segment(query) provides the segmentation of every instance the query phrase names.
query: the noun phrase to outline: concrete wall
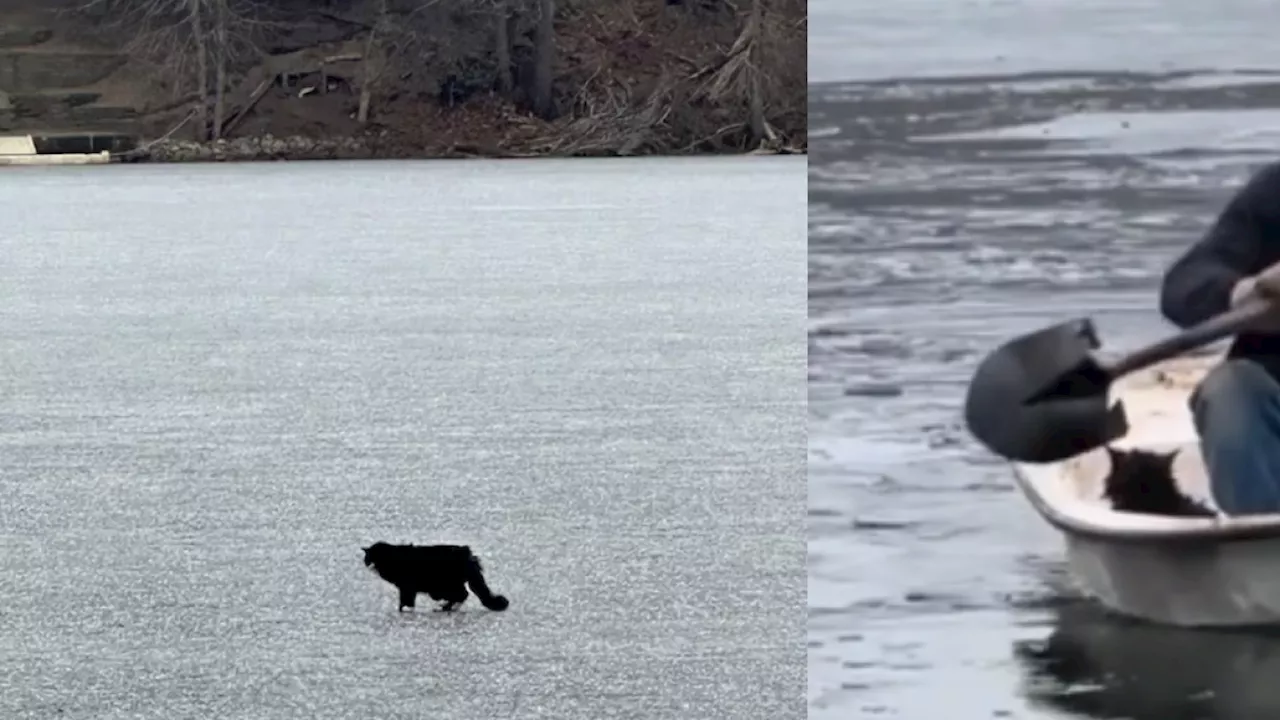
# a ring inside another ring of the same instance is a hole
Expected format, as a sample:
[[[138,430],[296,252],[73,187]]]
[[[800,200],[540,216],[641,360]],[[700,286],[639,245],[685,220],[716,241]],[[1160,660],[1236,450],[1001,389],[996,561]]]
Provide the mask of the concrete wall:
[[[61,133],[48,135],[38,134],[33,136],[34,146],[37,152],[44,154],[87,154],[105,151],[117,154],[137,148],[137,139],[134,135],[113,133]]]

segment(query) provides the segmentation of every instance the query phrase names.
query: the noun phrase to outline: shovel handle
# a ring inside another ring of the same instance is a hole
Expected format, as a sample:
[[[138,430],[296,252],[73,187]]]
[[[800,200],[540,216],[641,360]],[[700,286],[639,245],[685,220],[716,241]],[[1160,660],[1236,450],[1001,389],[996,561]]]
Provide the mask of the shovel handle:
[[[1165,339],[1103,364],[1104,369],[1113,380],[1215,342],[1238,333],[1259,320],[1276,311],[1276,306],[1271,301],[1256,301],[1228,311]]]

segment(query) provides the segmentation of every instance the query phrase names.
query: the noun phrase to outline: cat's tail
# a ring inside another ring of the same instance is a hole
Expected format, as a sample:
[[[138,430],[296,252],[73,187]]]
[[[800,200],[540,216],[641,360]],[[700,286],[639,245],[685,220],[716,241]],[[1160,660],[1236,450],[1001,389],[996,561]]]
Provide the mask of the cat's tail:
[[[494,594],[486,583],[479,558],[472,553],[468,558],[466,568],[466,574],[467,584],[484,607],[492,611],[505,611],[509,606],[509,600],[502,595]]]

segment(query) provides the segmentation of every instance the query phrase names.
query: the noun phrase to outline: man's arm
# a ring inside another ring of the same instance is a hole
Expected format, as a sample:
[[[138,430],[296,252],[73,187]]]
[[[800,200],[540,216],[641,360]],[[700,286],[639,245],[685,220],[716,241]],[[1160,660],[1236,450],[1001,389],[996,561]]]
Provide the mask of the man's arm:
[[[1270,234],[1280,232],[1280,223],[1272,206],[1280,206],[1280,162],[1260,170],[1231,200],[1206,234],[1169,268],[1163,280],[1160,296],[1160,308],[1163,315],[1177,326],[1187,328],[1224,312],[1230,308],[1237,285],[1261,269],[1258,265],[1263,244],[1269,241],[1280,242],[1280,237],[1268,238]]]

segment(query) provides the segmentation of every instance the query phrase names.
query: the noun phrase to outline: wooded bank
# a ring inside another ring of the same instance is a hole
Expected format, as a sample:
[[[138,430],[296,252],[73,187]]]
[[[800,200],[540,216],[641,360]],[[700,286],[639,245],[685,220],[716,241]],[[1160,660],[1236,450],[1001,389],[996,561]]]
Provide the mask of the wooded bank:
[[[118,48],[127,60],[104,92],[129,90],[146,137],[166,137],[170,148],[219,141],[225,155],[235,155],[236,140],[267,135],[309,140],[372,156],[675,154],[806,149],[806,7],[801,0],[320,0],[91,0],[62,13],[66,23],[83,24],[74,34],[85,41]]]

